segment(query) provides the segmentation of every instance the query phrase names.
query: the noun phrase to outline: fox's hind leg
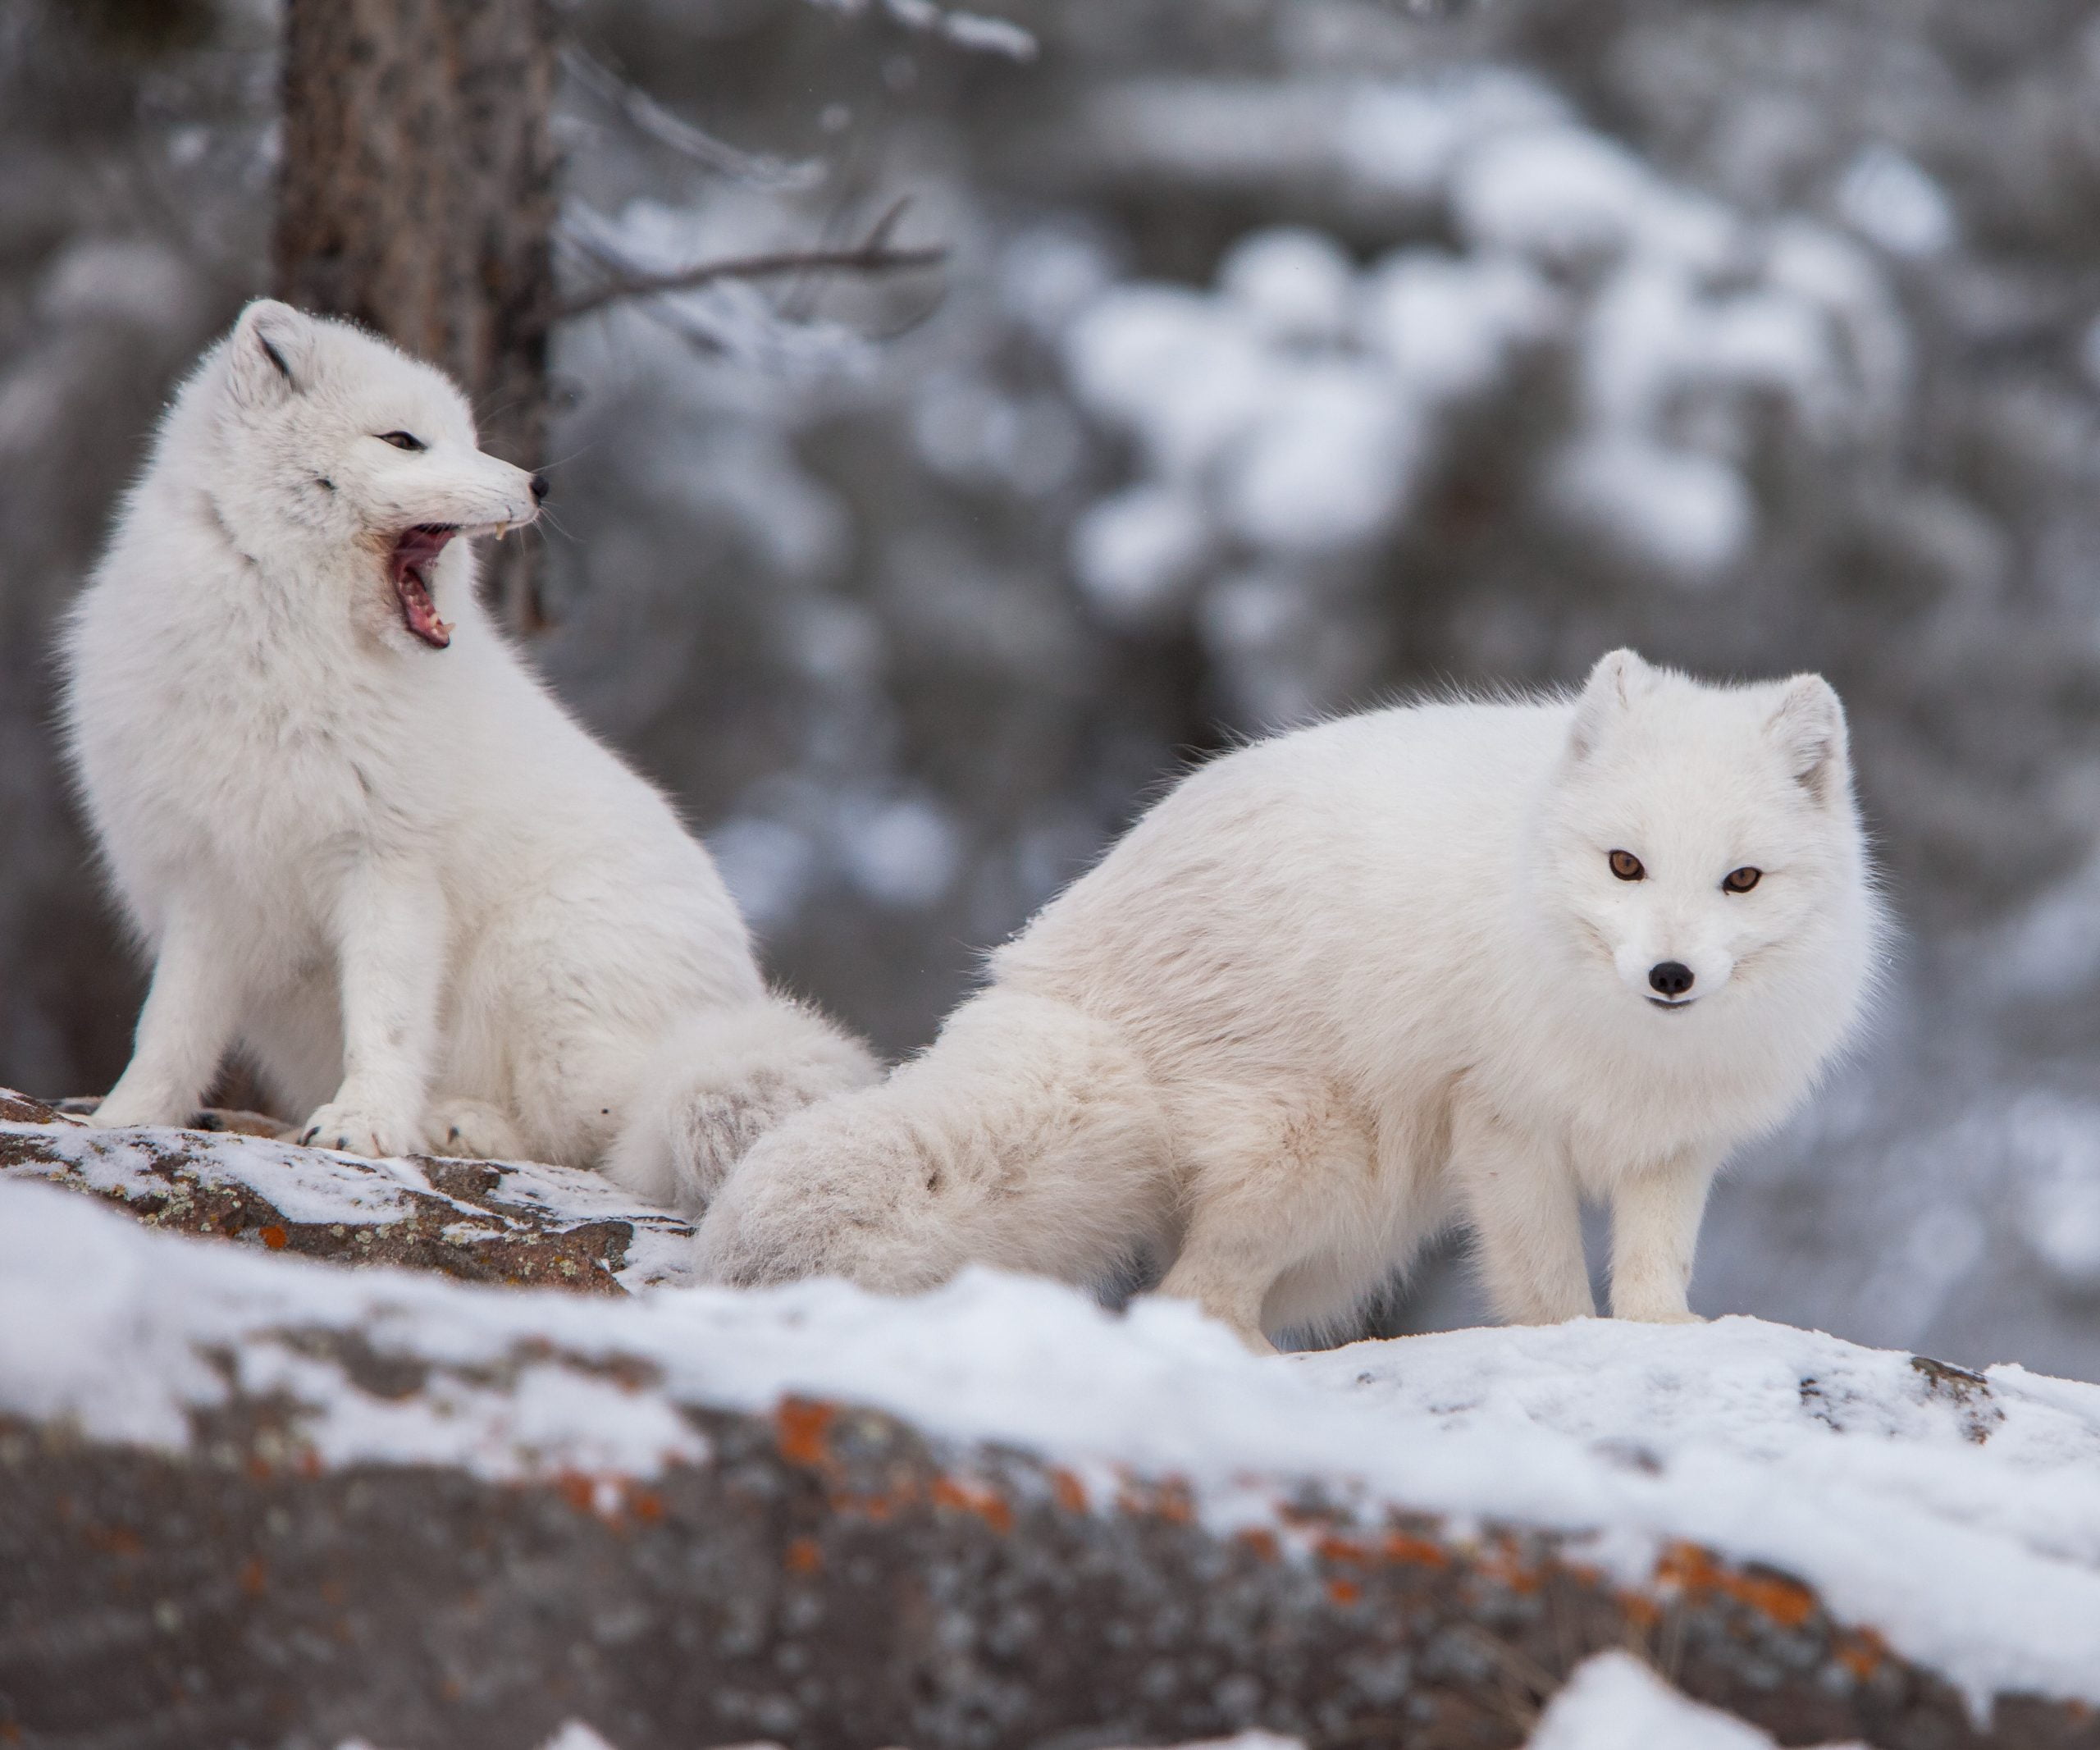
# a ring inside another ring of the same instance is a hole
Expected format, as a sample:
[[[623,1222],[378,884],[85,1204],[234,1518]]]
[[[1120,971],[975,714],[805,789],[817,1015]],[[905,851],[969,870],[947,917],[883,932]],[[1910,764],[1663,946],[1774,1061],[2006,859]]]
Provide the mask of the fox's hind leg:
[[[1137,1248],[1157,1239],[1171,1212],[1171,1186],[1157,1095],[1117,1028],[1062,1002],[994,989],[959,1008],[931,1049],[879,1085],[817,1104],[762,1138],[727,1178],[699,1230],[696,1252],[701,1280],[748,1285],[832,1273],[882,1291],[906,1293],[932,1287],[975,1261],[1097,1286],[1112,1277]]]
[[[1389,1262],[1377,1258],[1363,1281],[1355,1281],[1363,1227],[1387,1225],[1370,1205],[1373,1175],[1369,1129],[1353,1119],[1331,1090],[1314,1085],[1286,1091],[1204,1085],[1181,1090],[1176,1102],[1176,1143],[1184,1175],[1186,1227],[1178,1255],[1161,1284],[1160,1293],[1195,1301],[1258,1354],[1276,1352],[1268,1333],[1293,1325],[1320,1323],[1346,1313],[1384,1276]]]

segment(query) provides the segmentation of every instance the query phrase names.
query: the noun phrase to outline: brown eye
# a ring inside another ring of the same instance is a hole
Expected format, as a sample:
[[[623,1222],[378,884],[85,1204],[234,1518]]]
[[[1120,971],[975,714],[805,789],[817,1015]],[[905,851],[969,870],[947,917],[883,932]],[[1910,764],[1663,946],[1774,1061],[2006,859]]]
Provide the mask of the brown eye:
[[[380,440],[404,451],[423,451],[428,447],[422,441],[404,431],[395,431],[378,435]]]
[[[1722,884],[1725,891],[1733,893],[1745,893],[1755,888],[1761,880],[1762,871],[1755,867],[1746,866],[1736,869],[1725,876]]]
[[[1645,868],[1639,858],[1624,850],[1614,850],[1608,854],[1608,860],[1612,873],[1622,881],[1636,881],[1645,879]]]

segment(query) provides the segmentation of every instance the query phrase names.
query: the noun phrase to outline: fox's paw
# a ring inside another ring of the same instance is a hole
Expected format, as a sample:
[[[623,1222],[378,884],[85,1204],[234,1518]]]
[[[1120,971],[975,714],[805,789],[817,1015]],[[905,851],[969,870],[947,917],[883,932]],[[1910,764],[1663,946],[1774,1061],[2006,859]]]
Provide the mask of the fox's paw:
[[[1682,1307],[1635,1308],[1614,1308],[1613,1317],[1621,1320],[1663,1324],[1692,1324],[1709,1322],[1705,1317]]]
[[[441,1102],[431,1112],[424,1127],[428,1152],[444,1158],[501,1161],[523,1158],[523,1146],[510,1122],[499,1109],[484,1102],[463,1099]]]
[[[93,1112],[72,1114],[90,1126],[114,1128],[179,1126],[187,1124],[193,1115],[191,1107],[150,1099],[121,1098],[114,1094],[103,1099]]]
[[[422,1139],[417,1126],[385,1116],[367,1113],[354,1107],[332,1103],[314,1111],[299,1135],[299,1144],[379,1159],[404,1154],[420,1147]]]

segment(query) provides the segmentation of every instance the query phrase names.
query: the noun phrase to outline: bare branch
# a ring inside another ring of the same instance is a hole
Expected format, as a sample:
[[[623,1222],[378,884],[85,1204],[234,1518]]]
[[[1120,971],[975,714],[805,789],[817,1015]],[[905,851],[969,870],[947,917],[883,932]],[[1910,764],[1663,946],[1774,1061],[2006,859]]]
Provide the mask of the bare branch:
[[[791,250],[719,259],[664,273],[640,272],[600,240],[567,226],[561,237],[609,276],[602,285],[561,302],[553,313],[555,321],[572,319],[622,299],[691,290],[726,280],[751,280],[806,272],[843,272],[876,275],[927,268],[943,263],[949,252],[944,245],[894,249],[887,242],[909,200],[908,197],[888,208],[860,244],[844,248]]]
[[[1024,63],[1036,58],[1039,45],[1032,33],[1008,20],[944,8],[930,0],[880,0],[881,8],[893,21],[906,28],[938,35],[966,49],[991,53]],[[820,7],[856,17],[868,10],[869,0],[813,0]]]
[[[765,189],[783,191],[807,190],[823,181],[826,167],[817,161],[790,162],[765,154],[748,153],[719,139],[673,114],[614,70],[572,43],[559,51],[561,66],[585,91],[615,110],[635,130],[714,172]]]

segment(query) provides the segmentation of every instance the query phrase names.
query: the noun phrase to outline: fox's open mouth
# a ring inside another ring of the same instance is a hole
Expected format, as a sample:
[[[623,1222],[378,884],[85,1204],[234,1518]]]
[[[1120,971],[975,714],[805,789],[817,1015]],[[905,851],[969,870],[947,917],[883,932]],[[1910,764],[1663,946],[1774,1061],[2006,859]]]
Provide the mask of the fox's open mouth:
[[[427,524],[409,528],[396,538],[390,560],[390,573],[407,630],[427,644],[439,650],[448,647],[453,627],[438,616],[430,590],[431,570],[448,542],[459,532],[456,525]]]

